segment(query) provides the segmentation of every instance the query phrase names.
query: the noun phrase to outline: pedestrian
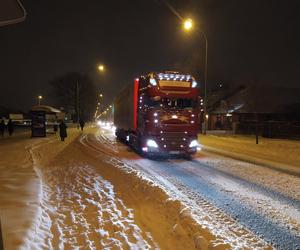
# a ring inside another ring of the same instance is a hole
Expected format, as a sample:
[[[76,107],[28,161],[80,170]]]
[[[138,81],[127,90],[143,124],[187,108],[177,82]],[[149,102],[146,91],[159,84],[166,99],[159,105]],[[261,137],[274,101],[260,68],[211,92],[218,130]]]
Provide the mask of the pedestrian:
[[[58,128],[58,127],[56,120],[53,126],[53,130],[55,135],[57,134]]]
[[[8,132],[10,137],[13,133],[14,131],[14,125],[11,119],[9,119],[7,126]]]
[[[84,120],[81,119],[79,123],[81,128],[81,131],[83,131],[83,129],[85,125],[85,124]]]
[[[2,138],[4,135],[5,127],[5,123],[3,118],[0,123],[0,134]]]
[[[64,122],[63,120],[59,125],[60,133],[61,141],[65,141],[64,140],[67,136],[67,127],[65,123]]]

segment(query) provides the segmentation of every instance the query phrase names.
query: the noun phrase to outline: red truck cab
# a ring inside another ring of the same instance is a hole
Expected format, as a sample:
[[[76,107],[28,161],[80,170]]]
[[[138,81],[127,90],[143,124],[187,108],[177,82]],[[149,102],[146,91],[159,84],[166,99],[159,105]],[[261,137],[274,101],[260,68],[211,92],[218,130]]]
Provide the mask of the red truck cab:
[[[119,97],[115,99],[115,110],[114,117],[117,137],[127,142],[137,150],[146,154],[172,154],[189,156],[195,153],[198,147],[197,136],[200,124],[200,113],[197,83],[191,75],[174,72],[164,72],[162,73],[151,73],[145,76],[142,76],[134,81],[133,87],[129,87],[129,91],[125,89]],[[129,123],[125,125],[124,120],[124,115],[125,107],[127,107],[127,118]],[[122,107],[122,98],[129,99],[129,102],[125,101]],[[129,96],[132,91],[132,97]]]

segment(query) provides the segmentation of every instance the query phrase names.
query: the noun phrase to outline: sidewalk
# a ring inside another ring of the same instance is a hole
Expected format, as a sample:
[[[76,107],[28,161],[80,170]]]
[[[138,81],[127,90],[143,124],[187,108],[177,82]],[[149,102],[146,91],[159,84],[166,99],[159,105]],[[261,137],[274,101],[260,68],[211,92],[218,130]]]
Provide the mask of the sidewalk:
[[[223,155],[236,159],[270,167],[289,174],[300,176],[300,141],[293,140],[279,139],[259,138],[259,144],[256,144],[255,136],[233,135],[205,135],[199,134],[198,138],[203,150]]]
[[[29,129],[15,133],[10,137],[7,134],[4,138],[0,138],[0,218],[2,226],[2,235],[5,249],[19,249],[22,245],[29,229],[30,229],[37,214],[40,210],[41,186],[40,180],[35,170],[35,163],[31,153],[32,149],[41,145],[48,145],[51,150],[40,152],[42,157],[49,159],[60,152],[76,138],[81,132],[73,127],[68,130],[68,136],[65,142],[61,142],[58,135],[49,135],[45,138],[31,138],[31,131]]]

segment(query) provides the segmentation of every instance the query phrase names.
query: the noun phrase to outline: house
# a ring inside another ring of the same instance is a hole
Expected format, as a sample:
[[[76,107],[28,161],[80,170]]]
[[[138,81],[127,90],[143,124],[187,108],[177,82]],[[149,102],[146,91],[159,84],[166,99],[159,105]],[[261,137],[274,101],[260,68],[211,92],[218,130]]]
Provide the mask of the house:
[[[276,130],[279,130],[275,133],[280,134],[280,132],[288,133],[290,129],[295,130],[295,133],[300,135],[300,88],[270,87],[272,86],[256,86],[258,85],[249,87],[241,86],[231,89],[216,91],[220,93],[212,93],[208,100],[208,130],[229,130],[235,133],[242,133],[249,134],[254,133],[257,128],[259,129],[260,133],[268,135],[274,134]],[[295,127],[299,126],[299,131]]]

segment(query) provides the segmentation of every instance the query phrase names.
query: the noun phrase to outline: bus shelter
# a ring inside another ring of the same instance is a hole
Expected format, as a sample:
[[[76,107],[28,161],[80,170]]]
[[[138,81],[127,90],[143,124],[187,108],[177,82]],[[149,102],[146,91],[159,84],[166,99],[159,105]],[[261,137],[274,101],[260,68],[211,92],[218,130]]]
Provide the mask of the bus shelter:
[[[31,118],[32,122],[31,127],[32,137],[46,137],[47,129],[47,117],[56,117],[61,116],[61,111],[57,109],[50,106],[43,105],[39,105],[37,106],[33,106],[31,110]],[[55,120],[52,122],[56,122],[56,118]]]

